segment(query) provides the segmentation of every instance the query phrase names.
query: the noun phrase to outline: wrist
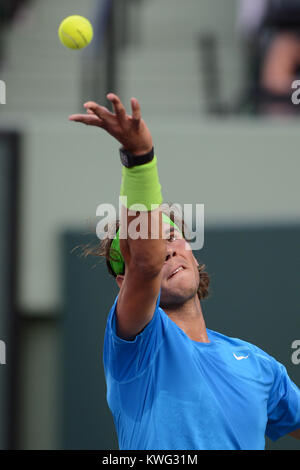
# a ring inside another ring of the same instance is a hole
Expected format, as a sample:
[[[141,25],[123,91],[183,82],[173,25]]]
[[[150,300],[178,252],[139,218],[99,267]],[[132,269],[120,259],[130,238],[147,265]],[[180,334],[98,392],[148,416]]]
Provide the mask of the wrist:
[[[157,165],[157,160],[155,155],[154,158],[148,163],[140,165],[134,166],[130,168],[123,166],[122,171],[122,181],[120,193],[120,196],[126,196],[127,199],[124,205],[128,208],[137,205],[144,205],[143,209],[140,208],[136,210],[151,211],[158,207],[162,203],[161,184],[160,186]]]
[[[154,157],[154,148],[152,147],[150,151],[147,153],[135,155],[130,152],[129,152],[122,147],[121,149],[120,147],[120,157],[122,165],[128,168],[130,168],[143,165],[152,161]]]

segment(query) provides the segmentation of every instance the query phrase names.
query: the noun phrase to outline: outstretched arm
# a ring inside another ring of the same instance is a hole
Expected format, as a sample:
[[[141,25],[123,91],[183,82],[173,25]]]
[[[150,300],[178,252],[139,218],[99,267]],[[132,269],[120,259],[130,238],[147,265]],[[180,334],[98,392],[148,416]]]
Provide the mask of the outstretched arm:
[[[153,217],[159,210],[154,211],[142,212],[143,221],[148,227],[148,238],[131,239],[128,233],[126,239],[120,239],[120,247],[125,263],[125,276],[119,293],[117,308],[117,333],[124,339],[132,339],[150,322],[155,310],[156,301],[159,294],[161,279],[161,272],[166,256],[166,242],[162,239],[161,228],[162,224],[161,215]],[[84,104],[87,114],[76,114],[69,116],[70,120],[102,128],[119,141],[125,149],[134,155],[138,156],[148,153],[153,147],[152,137],[148,128],[142,118],[139,104],[137,99],[131,98],[132,115],[127,115],[125,108],[118,96],[111,93],[107,95],[113,106],[114,113],[110,112],[107,108],[91,101]],[[132,215],[123,205],[121,217],[121,223],[125,221],[128,228],[137,215]],[[151,228],[155,230],[155,233],[159,233],[159,238],[151,239]],[[141,164],[139,168],[145,166]]]

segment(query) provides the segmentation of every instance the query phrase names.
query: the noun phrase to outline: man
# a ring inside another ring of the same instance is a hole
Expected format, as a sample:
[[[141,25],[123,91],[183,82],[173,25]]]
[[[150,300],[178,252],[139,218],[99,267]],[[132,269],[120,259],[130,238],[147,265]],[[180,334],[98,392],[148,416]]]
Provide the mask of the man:
[[[117,430],[120,449],[168,450],[223,449],[265,449],[265,434],[274,440],[288,433],[300,440],[300,391],[287,375],[286,369],[273,358],[255,346],[238,339],[230,338],[206,328],[200,301],[207,293],[208,281],[184,238],[184,232],[161,211],[162,200],[151,134],[142,118],[138,101],[131,98],[132,116],[127,115],[124,106],[116,95],[110,93],[107,97],[113,105],[114,113],[92,101],[84,104],[87,114],[70,115],[70,120],[101,127],[122,143],[121,160],[123,164],[121,194],[127,197],[127,205],[122,207],[120,227],[113,240],[107,239],[102,242],[100,253],[106,256],[109,270],[115,277],[120,290],[108,317],[104,347],[104,365],[107,384],[107,397]],[[128,228],[138,220],[140,225],[147,227],[146,237],[133,237]],[[144,210],[137,212],[128,209],[135,204],[143,204]]]
[[[294,80],[299,79],[300,55],[300,4],[298,0],[240,0],[238,12],[238,29],[240,34],[245,41],[245,54],[250,66],[250,76],[254,74],[254,78],[257,80],[260,92],[256,98],[260,101],[259,111],[269,114],[296,114],[298,109],[291,100],[291,86]],[[255,82],[250,88],[256,87]]]

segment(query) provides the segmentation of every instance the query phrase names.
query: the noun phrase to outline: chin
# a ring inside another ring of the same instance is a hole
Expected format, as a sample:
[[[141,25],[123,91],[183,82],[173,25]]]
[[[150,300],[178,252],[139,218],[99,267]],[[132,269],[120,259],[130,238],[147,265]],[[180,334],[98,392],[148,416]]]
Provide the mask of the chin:
[[[185,288],[181,285],[176,287],[165,289],[162,288],[161,293],[160,304],[161,306],[176,305],[180,305],[184,303],[192,298],[196,295],[197,295],[197,289],[191,288],[190,284],[189,286]]]

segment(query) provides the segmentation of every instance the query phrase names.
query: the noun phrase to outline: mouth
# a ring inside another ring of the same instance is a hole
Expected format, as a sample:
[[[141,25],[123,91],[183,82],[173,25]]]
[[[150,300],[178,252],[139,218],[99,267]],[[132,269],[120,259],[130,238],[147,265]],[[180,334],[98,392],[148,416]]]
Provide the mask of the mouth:
[[[172,278],[178,273],[184,270],[185,268],[182,266],[177,267],[173,272],[172,270],[172,273],[168,276],[167,280],[168,280]]]

